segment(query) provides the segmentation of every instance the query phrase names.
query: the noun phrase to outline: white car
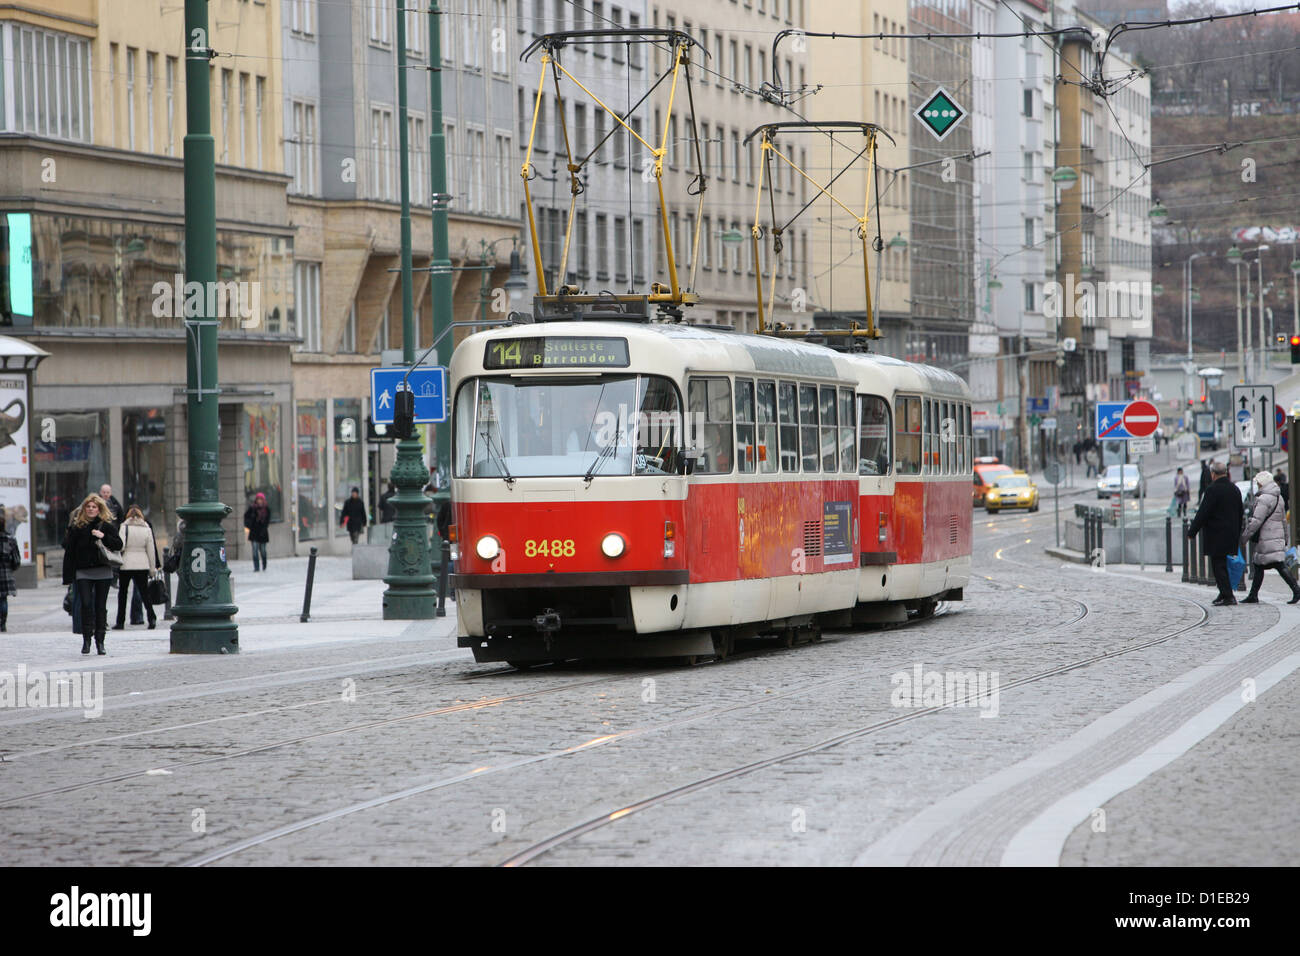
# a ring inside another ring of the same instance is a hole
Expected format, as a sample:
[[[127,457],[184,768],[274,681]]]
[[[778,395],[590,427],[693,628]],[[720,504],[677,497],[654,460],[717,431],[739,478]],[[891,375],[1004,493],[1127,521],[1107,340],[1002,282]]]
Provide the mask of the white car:
[[[1130,494],[1135,498],[1140,497],[1142,490],[1142,484],[1136,463],[1126,465],[1109,465],[1096,484],[1098,498],[1107,498],[1116,493],[1121,491],[1121,470],[1122,472],[1122,494]]]

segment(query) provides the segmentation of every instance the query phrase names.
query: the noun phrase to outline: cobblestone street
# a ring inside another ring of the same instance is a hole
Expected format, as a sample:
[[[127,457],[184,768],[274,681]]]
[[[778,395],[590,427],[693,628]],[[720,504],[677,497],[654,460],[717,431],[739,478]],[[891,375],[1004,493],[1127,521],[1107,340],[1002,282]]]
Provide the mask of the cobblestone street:
[[[0,652],[0,669],[102,671],[105,700],[97,720],[71,708],[5,708],[0,788],[11,862],[34,864],[543,864],[1063,864],[1295,863],[1300,834],[1285,751],[1297,732],[1295,668],[1300,661],[1300,615],[1274,590],[1259,607],[1211,608],[1208,591],[1176,583],[1177,574],[1114,568],[1102,573],[1044,556],[1052,514],[976,516],[975,577],[964,602],[942,605],[936,617],[890,630],[826,632],[821,642],[787,649],[755,640],[727,661],[687,666],[640,662],[515,669],[476,663],[455,645],[453,618],[414,623],[377,621],[382,582],[351,582],[342,559],[321,561],[311,623],[296,621],[303,562],[283,562],[262,580],[236,565],[242,653],[230,658],[168,656],[165,630],[113,633],[105,661],[81,659],[74,636],[58,630],[57,589],[42,589],[16,608]],[[899,699],[899,687],[920,672],[984,674],[982,699],[944,708],[921,696]],[[1242,704],[1247,679],[1258,696]]]

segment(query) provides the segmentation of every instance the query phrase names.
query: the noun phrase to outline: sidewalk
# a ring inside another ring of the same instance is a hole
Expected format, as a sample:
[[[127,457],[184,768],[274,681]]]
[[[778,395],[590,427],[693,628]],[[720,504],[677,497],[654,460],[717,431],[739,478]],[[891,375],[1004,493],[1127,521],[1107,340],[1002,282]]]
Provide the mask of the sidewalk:
[[[300,623],[308,558],[293,557],[271,560],[268,570],[254,574],[250,559],[229,562],[241,654],[380,639],[445,638],[455,635],[455,607],[449,594],[446,617],[417,622],[382,620],[382,596],[387,586],[380,580],[352,580],[350,556],[319,556],[317,560],[309,622]],[[163,607],[154,608],[158,618],[155,631],[141,625],[106,633],[107,657],[80,655],[80,637],[72,633],[72,618],[61,609],[66,587],[55,581],[44,581],[35,589],[24,589],[9,599],[8,633],[0,634],[0,670],[22,662],[30,668],[65,667],[90,660],[98,666],[168,658],[171,621],[162,620]],[[110,591],[108,602],[109,628],[116,620],[118,591]]]

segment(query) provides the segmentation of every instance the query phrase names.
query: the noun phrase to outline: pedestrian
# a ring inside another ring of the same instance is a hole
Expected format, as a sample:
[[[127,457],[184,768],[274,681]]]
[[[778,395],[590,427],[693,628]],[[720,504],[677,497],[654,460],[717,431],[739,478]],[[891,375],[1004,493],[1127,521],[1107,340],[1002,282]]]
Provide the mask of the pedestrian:
[[[1071,448],[1076,461],[1076,466],[1082,464],[1082,457],[1083,449],[1082,442],[1076,440]]]
[[[1285,470],[1279,467],[1274,474],[1274,479],[1278,486],[1282,499],[1283,508],[1289,510],[1289,482]]]
[[[16,595],[16,586],[13,575],[21,564],[21,559],[16,539],[7,533],[4,519],[0,517],[0,632],[7,632],[8,601],[9,595]]]
[[[1085,454],[1085,459],[1087,466],[1085,477],[1091,477],[1098,473],[1099,456],[1095,448],[1089,448]]]
[[[1285,563],[1287,532],[1284,514],[1285,508],[1277,482],[1267,471],[1261,471],[1253,479],[1254,503],[1249,519],[1241,535],[1242,547],[1248,540],[1255,543],[1250,594],[1242,603],[1258,603],[1258,595],[1266,569],[1276,569],[1292,592],[1291,604],[1300,603],[1300,587],[1287,569]]]
[[[246,510],[243,519],[244,529],[252,551],[253,571],[266,570],[268,566],[267,551],[269,536],[270,513],[265,494],[260,492],[255,495],[253,502]]]
[[[1189,539],[1205,529],[1204,552],[1209,557],[1220,596],[1211,603],[1217,606],[1233,605],[1237,603],[1232,591],[1227,565],[1227,557],[1237,553],[1240,546],[1243,510],[1241,493],[1228,477],[1228,469],[1225,463],[1215,461],[1210,469],[1213,479],[1206,491],[1188,532]]]
[[[82,653],[89,654],[92,636],[100,655],[106,654],[104,642],[107,625],[107,598],[113,579],[113,566],[99,549],[100,544],[111,551],[120,552],[122,544],[106,500],[98,495],[90,494],[73,513],[63,541],[64,553],[62,579],[64,584],[75,584],[80,608],[81,633],[83,638]]]
[[[1198,506],[1203,499],[1213,479],[1214,481],[1209,464],[1207,460],[1201,459],[1201,472],[1198,491]]]
[[[124,514],[123,508],[119,500],[113,495],[111,485],[104,483],[99,490],[99,496],[108,506],[111,513],[111,519],[115,524],[119,523],[123,520]]]
[[[349,499],[344,502],[340,524],[346,526],[353,544],[358,543],[360,533],[364,530],[367,522],[365,508],[360,496],[360,491],[359,487],[352,487]]]
[[[397,491],[394,482],[390,479],[387,484],[387,488],[384,494],[380,498],[380,523],[389,523],[395,520],[396,515],[396,511],[395,507],[392,503],[392,498],[396,495]]]
[[[1190,497],[1190,482],[1182,467],[1177,468],[1174,486],[1174,497],[1177,504],[1177,515],[1185,518]]]
[[[119,587],[116,622],[112,629],[123,630],[125,625],[128,592],[134,583],[135,594],[140,597],[148,618],[148,629],[156,628],[156,615],[153,607],[147,600],[147,587],[151,573],[162,569],[152,528],[137,505],[132,505],[127,511],[126,517],[118,529],[122,544],[123,561],[119,574]]]

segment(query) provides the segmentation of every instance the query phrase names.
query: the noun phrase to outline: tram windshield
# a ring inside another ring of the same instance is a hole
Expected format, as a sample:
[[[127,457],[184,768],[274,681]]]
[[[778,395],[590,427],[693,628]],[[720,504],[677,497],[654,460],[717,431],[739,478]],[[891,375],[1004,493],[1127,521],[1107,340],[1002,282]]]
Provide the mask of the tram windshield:
[[[602,375],[582,378],[514,377],[483,377],[462,384],[455,405],[455,457],[457,477],[520,477],[661,475],[679,473],[682,428],[679,392],[669,379],[658,376]]]

